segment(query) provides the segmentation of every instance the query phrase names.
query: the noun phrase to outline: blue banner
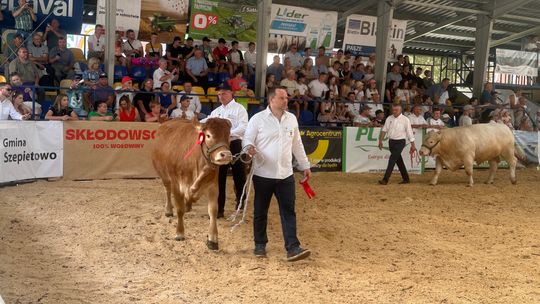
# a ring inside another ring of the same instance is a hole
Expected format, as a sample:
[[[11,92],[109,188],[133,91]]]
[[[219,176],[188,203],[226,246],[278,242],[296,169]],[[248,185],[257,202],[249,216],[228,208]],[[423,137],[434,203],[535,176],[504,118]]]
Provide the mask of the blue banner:
[[[33,23],[35,28],[42,24],[37,31],[44,31],[46,26],[54,17],[60,22],[60,28],[70,34],[80,34],[83,20],[83,0],[36,0],[27,2],[32,4],[37,17],[37,21]],[[0,27],[2,30],[7,29],[13,29],[15,25],[15,21],[12,12],[14,8],[18,6],[18,0],[1,0],[1,10],[5,20],[0,21]]]

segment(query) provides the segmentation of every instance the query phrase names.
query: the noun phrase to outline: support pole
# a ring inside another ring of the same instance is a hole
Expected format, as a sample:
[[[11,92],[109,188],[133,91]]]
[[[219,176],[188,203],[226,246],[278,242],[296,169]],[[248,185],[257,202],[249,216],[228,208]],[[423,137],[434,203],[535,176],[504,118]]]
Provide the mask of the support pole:
[[[256,83],[255,90],[255,95],[258,97],[264,96],[265,92],[266,70],[266,60],[268,52],[269,31],[270,25],[272,0],[257,0],[257,11],[258,15],[257,30],[256,55],[255,82]]]
[[[391,31],[391,26],[394,8],[393,1],[379,1],[377,8],[377,20],[376,43],[376,53],[375,76],[378,85],[377,87],[382,98],[384,95],[387,71],[387,63],[388,61],[387,54],[389,47],[389,34]]]
[[[473,92],[473,96],[480,97],[483,90],[484,83],[487,79],[486,75],[487,73],[487,68],[492,29],[493,25],[493,20],[490,16],[484,15],[477,15],[476,31],[476,35],[474,63]]]
[[[109,85],[113,86],[114,80],[115,47],[116,35],[116,18],[117,4],[117,0],[105,0],[106,6],[106,17],[104,26],[106,31],[106,42],[105,59],[105,70],[108,75],[108,79]]]

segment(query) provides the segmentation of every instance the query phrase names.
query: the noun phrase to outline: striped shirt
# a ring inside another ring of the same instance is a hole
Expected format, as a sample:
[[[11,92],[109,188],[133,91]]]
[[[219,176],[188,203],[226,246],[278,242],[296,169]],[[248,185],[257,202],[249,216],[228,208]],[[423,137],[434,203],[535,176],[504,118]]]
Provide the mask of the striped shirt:
[[[33,22],[32,17],[29,11],[25,9],[20,13],[20,15],[16,17],[14,17],[15,21],[15,28],[19,30],[27,31],[31,31],[33,28]],[[20,7],[21,6],[17,6],[13,11],[17,11]]]

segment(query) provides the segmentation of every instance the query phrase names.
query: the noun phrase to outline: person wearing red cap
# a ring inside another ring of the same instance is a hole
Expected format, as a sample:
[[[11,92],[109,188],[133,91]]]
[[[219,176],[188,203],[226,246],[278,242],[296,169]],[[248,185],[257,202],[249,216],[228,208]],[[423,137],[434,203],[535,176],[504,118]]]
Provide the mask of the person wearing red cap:
[[[133,87],[132,78],[128,76],[124,76],[121,81],[122,85],[122,87],[119,91],[116,96],[116,103],[114,109],[114,110],[119,109],[119,102],[122,97],[123,96],[127,96],[132,104],[133,104],[133,99],[135,94],[134,91],[135,91]]]

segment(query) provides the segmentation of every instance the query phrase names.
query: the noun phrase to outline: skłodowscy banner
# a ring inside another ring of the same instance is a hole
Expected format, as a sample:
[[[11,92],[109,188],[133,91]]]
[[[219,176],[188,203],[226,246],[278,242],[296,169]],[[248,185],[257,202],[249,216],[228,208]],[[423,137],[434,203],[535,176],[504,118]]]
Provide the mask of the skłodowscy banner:
[[[496,65],[495,72],[498,73],[518,75],[522,76],[537,77],[538,75],[538,53],[534,52],[529,52],[513,50],[496,49]]]
[[[273,4],[271,10],[271,23],[269,31],[271,35],[284,35],[306,37],[305,46],[314,49],[323,46],[328,49],[334,47],[336,33],[338,12],[332,11],[319,11],[301,7]]]
[[[200,40],[206,36],[213,39],[223,38],[228,41],[235,40],[242,42],[256,42],[257,14],[257,10],[256,1],[243,1],[242,4],[225,1],[209,0],[191,0],[191,10],[189,34],[191,38]]]
[[[311,171],[342,171],[342,129],[312,128],[300,128],[300,132],[305,151],[312,166]]]
[[[70,34],[80,34],[82,25],[83,15],[83,1],[77,0],[36,0],[32,2],[33,10],[36,14],[37,20],[33,25],[36,27],[41,24],[38,31],[44,31],[46,27],[51,21],[54,18],[58,20],[60,24],[60,28]],[[0,21],[0,28],[5,29],[14,28],[15,22],[12,12],[16,6],[18,8],[18,0],[1,1],[3,21]]]
[[[375,53],[376,41],[377,17],[360,15],[353,14],[347,17],[346,25],[343,43],[344,47],[344,50],[349,51],[356,56],[368,56],[372,53]],[[394,61],[398,55],[402,53],[407,24],[407,21],[399,20],[392,20],[392,24],[388,34],[390,39],[387,51],[387,57],[389,61]]]
[[[382,128],[364,128],[349,127],[344,128],[343,141],[343,171],[359,173],[361,172],[378,173],[385,172],[390,154],[388,147],[388,140],[384,140],[384,146],[383,150],[379,150],[378,145],[378,139]],[[422,158],[416,153],[413,155],[409,154],[410,143],[407,143],[406,147],[403,149],[402,156],[409,173],[419,174],[423,173],[423,165]],[[417,147],[422,143],[423,137],[423,132],[416,132],[415,136],[415,140]],[[398,170],[397,166],[393,169]]]
[[[0,183],[37,178],[60,177],[63,172],[63,155],[62,132],[62,122],[40,122],[2,121],[0,124],[0,153],[1,157],[0,166]]]
[[[87,121],[69,121],[64,123],[64,151],[65,157],[64,168],[64,178],[76,180],[119,178],[147,178],[158,177],[152,165],[150,154],[158,124],[129,122],[118,123]]]
[[[116,25],[116,30],[120,32],[123,37],[128,29],[132,29],[137,35],[139,31],[140,16],[141,10],[141,0],[117,0]],[[98,0],[97,2],[96,23],[99,24],[105,25],[106,15],[106,0]]]

